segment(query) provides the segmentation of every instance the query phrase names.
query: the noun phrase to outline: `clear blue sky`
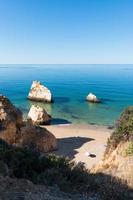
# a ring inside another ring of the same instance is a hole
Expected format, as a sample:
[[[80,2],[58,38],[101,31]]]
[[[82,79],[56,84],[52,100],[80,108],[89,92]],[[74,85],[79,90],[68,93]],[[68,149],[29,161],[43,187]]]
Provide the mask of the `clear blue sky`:
[[[0,0],[0,63],[133,63],[133,0]]]

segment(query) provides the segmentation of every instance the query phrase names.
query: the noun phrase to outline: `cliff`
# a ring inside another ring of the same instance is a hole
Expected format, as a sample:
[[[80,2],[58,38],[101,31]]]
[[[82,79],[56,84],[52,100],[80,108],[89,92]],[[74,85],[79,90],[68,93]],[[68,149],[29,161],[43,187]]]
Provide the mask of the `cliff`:
[[[117,121],[115,130],[112,135],[108,141],[107,147],[103,158],[99,163],[99,164],[92,169],[91,172],[96,173],[102,173],[110,175],[113,177],[118,177],[130,187],[133,188],[133,107],[129,107],[122,113],[118,121]]]

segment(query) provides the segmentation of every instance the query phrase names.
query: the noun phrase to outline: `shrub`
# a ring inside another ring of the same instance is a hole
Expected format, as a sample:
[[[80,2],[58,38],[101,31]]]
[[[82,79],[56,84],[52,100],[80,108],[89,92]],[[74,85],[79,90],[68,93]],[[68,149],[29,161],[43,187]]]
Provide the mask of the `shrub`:
[[[126,150],[126,155],[128,156],[132,156],[133,154],[133,141],[131,142],[130,142]]]
[[[12,173],[11,172],[11,177],[21,178],[25,178],[31,181],[36,184],[56,185],[63,191],[68,192],[72,192],[77,191],[83,193],[99,193],[103,200],[118,200],[120,199],[129,200],[130,194],[128,187],[120,181],[108,175],[100,174],[90,174],[82,163],[75,164],[74,162],[70,162],[68,158],[56,156],[51,154],[46,156],[43,156],[38,153],[32,151],[27,149],[23,149],[9,146],[4,142],[0,141],[0,160],[7,165],[9,169]]]
[[[82,183],[87,184],[88,179],[87,176],[88,173],[84,166],[80,164],[76,165],[67,158],[63,157],[61,157],[51,154],[46,156],[42,156],[38,153],[27,149],[20,148],[8,146],[6,147],[4,143],[0,146],[0,160],[1,160],[8,166],[12,173],[11,172],[11,177],[23,178],[31,180],[34,183],[38,184],[57,185],[62,189],[64,188],[68,191],[74,189],[78,190],[82,188]]]
[[[108,143],[106,153],[111,149],[112,149],[116,148],[119,143],[122,142],[129,141],[133,139],[133,106],[126,108],[125,110],[121,115],[118,121],[117,120],[116,128],[114,132],[108,141]]]

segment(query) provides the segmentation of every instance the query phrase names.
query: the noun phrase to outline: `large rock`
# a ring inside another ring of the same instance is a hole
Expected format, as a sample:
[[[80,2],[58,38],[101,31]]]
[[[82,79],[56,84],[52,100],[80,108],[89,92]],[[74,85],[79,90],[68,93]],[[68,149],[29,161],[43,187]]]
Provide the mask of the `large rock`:
[[[14,106],[12,104],[6,97],[2,96],[0,96],[0,138],[7,142],[9,144],[11,144],[17,146],[21,146],[21,147],[25,146],[31,148],[33,148],[42,152],[46,152],[54,150],[57,148],[57,142],[55,136],[48,131],[46,130],[48,129],[41,128],[34,125],[29,121],[25,122],[23,122],[22,114],[21,111]]]
[[[28,97],[28,99],[35,101],[40,101],[49,102],[53,102],[51,91],[46,87],[42,85],[39,81],[33,81]]]
[[[32,105],[28,114],[28,118],[30,118],[32,120],[33,124],[40,125],[49,125],[51,121],[51,116],[49,115],[48,114],[42,107]]]
[[[91,93],[89,93],[89,94],[86,98],[87,101],[94,103],[100,103],[100,100],[96,97],[97,96]]]
[[[7,143],[12,144],[16,143],[17,138],[21,128],[23,125],[23,119],[21,111],[14,106],[5,96],[0,96],[0,138],[4,139]]]
[[[58,149],[57,148],[57,142],[55,136],[46,129],[44,128],[33,126],[32,124],[28,123],[21,129],[21,135],[22,133],[21,139],[19,145],[23,147],[29,147],[29,148],[37,150],[43,152],[47,152]]]

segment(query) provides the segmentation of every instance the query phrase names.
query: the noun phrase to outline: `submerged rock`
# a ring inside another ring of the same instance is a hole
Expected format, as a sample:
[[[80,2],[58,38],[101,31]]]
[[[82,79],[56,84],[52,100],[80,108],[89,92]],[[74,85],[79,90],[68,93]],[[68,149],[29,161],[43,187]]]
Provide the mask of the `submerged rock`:
[[[100,103],[100,100],[96,97],[97,96],[91,93],[89,93],[89,94],[86,98],[87,101],[94,103]]]
[[[13,105],[6,97],[2,96],[0,96],[0,138],[7,142],[9,144],[17,146],[21,146],[21,147],[25,146],[31,148],[33,148],[42,152],[46,152],[54,150],[57,148],[57,142],[55,136],[46,129],[38,127],[32,124],[30,121],[24,122],[23,119],[21,111],[14,106]]]
[[[46,87],[42,85],[39,81],[33,81],[28,97],[28,99],[35,101],[40,101],[49,102],[53,102],[51,91]]]
[[[51,121],[51,116],[41,107],[32,105],[28,114],[28,118],[30,118],[32,120],[33,124],[40,125],[49,125]]]

